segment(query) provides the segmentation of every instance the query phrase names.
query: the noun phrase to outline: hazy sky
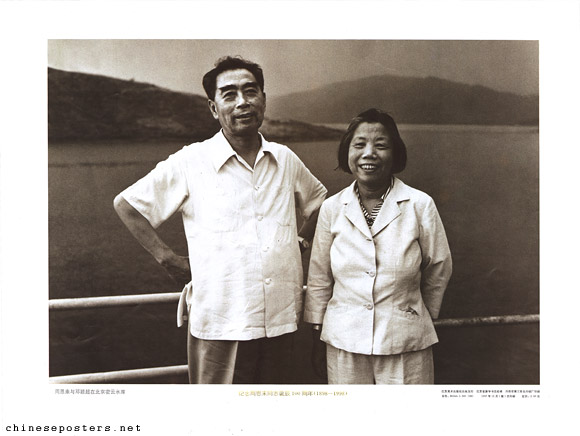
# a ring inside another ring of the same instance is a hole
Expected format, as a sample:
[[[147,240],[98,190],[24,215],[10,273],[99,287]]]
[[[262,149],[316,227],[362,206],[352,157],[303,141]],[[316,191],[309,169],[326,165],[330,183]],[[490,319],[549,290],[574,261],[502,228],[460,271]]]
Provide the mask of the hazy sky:
[[[351,40],[137,40],[48,40],[48,65],[60,69],[98,74],[150,83],[174,90],[204,94],[201,84],[202,75],[211,68],[219,57],[230,54],[243,56],[260,64],[264,69],[267,94],[274,96],[315,88],[328,83],[382,74],[424,77],[429,75],[469,84],[479,84],[499,90],[527,94],[538,92],[538,43],[534,41],[451,41]]]

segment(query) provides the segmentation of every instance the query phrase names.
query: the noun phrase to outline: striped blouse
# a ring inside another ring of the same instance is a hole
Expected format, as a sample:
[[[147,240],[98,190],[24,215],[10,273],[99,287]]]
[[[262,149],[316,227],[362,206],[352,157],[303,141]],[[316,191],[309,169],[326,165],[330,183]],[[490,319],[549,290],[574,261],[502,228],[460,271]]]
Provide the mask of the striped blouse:
[[[392,178],[389,186],[385,193],[382,195],[380,200],[369,213],[367,210],[362,201],[358,187],[358,183],[355,183],[355,189],[359,202],[361,208],[364,216],[369,228],[371,228],[378,215],[383,204],[385,199],[389,193],[393,185],[393,178]]]

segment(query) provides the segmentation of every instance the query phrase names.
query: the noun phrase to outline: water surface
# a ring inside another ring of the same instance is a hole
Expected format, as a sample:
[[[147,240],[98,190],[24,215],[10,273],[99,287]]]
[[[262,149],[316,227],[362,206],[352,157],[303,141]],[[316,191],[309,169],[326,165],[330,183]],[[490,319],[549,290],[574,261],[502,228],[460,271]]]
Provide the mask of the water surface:
[[[512,127],[452,126],[407,126],[399,129],[408,149],[408,166],[399,176],[407,184],[426,192],[434,198],[445,226],[453,256],[454,270],[442,307],[441,317],[460,317],[507,314],[539,313],[539,149],[537,129]],[[109,141],[96,143],[51,144],[49,148],[49,186],[50,298],[62,298],[179,291],[176,286],[125,229],[112,208],[112,200],[117,193],[147,173],[159,161],[181,148],[180,141],[148,142]],[[50,375],[181,364],[185,363],[185,332],[175,328],[175,306],[163,306],[55,313],[50,316]],[[539,384],[539,329],[537,325],[440,329],[440,343],[435,347],[436,383],[455,384],[479,383],[512,384]],[[288,144],[327,187],[331,196],[353,181],[350,176],[336,169],[337,142],[317,142]],[[296,383],[317,383],[308,366],[309,333],[302,325],[296,346]],[[161,236],[182,255],[187,253],[180,217],[174,217],[160,227]]]

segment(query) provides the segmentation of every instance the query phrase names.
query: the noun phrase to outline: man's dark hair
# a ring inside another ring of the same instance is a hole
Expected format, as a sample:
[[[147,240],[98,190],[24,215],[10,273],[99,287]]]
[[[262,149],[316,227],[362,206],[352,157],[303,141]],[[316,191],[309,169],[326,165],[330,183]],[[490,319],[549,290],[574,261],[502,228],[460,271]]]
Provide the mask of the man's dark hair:
[[[221,58],[216,61],[215,67],[204,75],[202,82],[205,91],[208,98],[213,101],[215,98],[217,76],[223,72],[231,70],[241,69],[245,69],[252,73],[256,80],[262,92],[264,92],[264,78],[262,69],[258,64],[248,61],[238,56],[227,56]]]
[[[403,171],[406,168],[407,156],[406,146],[401,138],[395,122],[392,117],[385,112],[372,108],[361,113],[352,119],[347,129],[340,142],[338,153],[338,167],[347,173],[352,173],[348,165],[348,157],[350,144],[356,130],[361,123],[380,123],[385,127],[393,146],[394,161],[392,170],[393,174]]]

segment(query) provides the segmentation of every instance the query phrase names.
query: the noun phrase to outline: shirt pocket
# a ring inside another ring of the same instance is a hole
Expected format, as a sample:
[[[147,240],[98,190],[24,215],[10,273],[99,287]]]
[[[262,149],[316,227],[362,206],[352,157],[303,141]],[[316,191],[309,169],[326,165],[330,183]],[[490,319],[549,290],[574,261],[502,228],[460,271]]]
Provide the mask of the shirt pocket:
[[[290,226],[294,224],[296,217],[294,192],[292,186],[287,184],[280,184],[275,191],[275,196],[272,203],[272,212],[276,222],[280,226]]]

